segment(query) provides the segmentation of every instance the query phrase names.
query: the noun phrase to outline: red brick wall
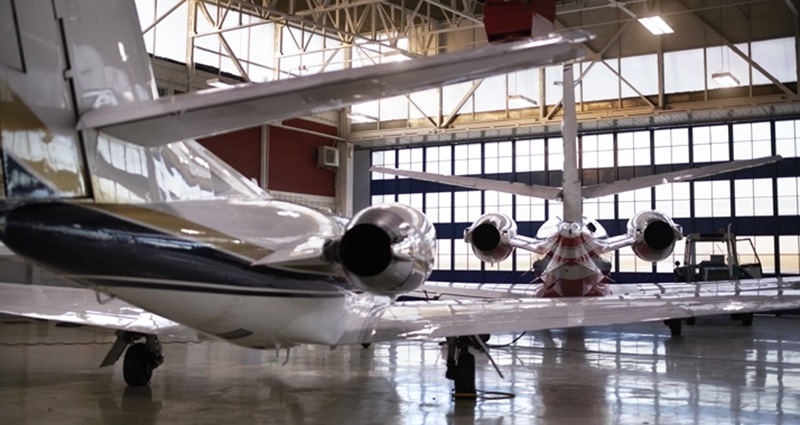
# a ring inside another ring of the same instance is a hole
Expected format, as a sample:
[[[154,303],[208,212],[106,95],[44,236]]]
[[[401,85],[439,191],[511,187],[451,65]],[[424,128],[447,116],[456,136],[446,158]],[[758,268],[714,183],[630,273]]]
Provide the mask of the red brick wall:
[[[270,150],[268,171],[269,175],[268,181],[269,189],[281,191],[333,197],[335,193],[335,175],[334,171],[317,167],[317,149],[321,146],[332,146],[333,140],[320,136],[278,127],[270,127]],[[337,131],[335,127],[299,119],[292,119],[283,122],[288,126],[301,128],[321,133],[335,135]]]
[[[260,185],[260,182],[261,127],[255,127],[214,136],[198,140],[201,144],[234,168],[247,177],[258,180]]]

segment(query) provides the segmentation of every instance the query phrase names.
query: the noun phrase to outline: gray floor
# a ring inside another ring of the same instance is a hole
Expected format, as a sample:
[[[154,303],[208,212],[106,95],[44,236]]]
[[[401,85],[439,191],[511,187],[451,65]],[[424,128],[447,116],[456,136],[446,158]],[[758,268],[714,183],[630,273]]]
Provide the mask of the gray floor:
[[[309,347],[293,349],[287,364],[273,352],[242,349],[221,342],[165,343],[166,363],[157,370],[149,387],[128,389],[123,382],[121,364],[105,369],[96,368],[113,339],[107,330],[56,327],[46,322],[7,320],[0,322],[0,424],[77,424],[241,424],[245,423],[296,424],[699,424],[800,424],[800,318],[758,316],[750,329],[722,317],[700,319],[695,327],[685,327],[683,337],[670,337],[667,328],[658,323],[537,332],[522,337],[514,347],[492,350],[507,379],[501,380],[484,358],[478,358],[478,388],[515,394],[515,398],[456,403],[450,398],[451,385],[444,377],[444,353],[436,342],[380,344],[364,350],[360,347]],[[509,342],[513,336],[506,335],[491,342]]]

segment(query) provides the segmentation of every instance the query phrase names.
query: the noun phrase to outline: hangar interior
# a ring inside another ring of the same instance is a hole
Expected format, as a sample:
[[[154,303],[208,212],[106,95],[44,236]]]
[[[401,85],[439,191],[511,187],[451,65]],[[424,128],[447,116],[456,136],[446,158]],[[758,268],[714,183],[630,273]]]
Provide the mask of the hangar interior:
[[[742,263],[759,256],[766,274],[800,274],[800,237],[798,201],[797,9],[792,1],[556,1],[556,29],[585,29],[597,35],[586,45],[590,54],[577,65],[576,113],[578,118],[581,177],[584,184],[601,183],[703,165],[777,154],[785,158],[777,164],[690,182],[676,183],[585,201],[584,215],[597,219],[610,235],[624,233],[627,220],[639,211],[654,208],[668,213],[688,232],[716,232],[725,228],[753,242],[755,249],[742,250]],[[555,186],[561,185],[562,154],[560,127],[562,114],[561,67],[553,65],[355,105],[339,111],[285,121],[201,140],[206,146],[278,197],[349,214],[372,203],[401,202],[423,209],[436,224],[438,239],[437,267],[433,281],[529,283],[532,254],[519,252],[495,266],[481,263],[461,240],[463,230],[484,212],[501,211],[516,219],[520,233],[533,236],[544,222],[561,214],[561,203],[499,193],[466,190],[368,172],[371,165]],[[138,1],[139,18],[161,92],[169,95],[217,85],[277,80],[476,47],[486,43],[480,2],[470,1],[227,1]],[[682,260],[683,244],[678,243],[671,260],[653,264],[637,258],[630,250],[620,250],[611,261],[616,282],[672,281],[674,262]],[[636,18],[661,15],[675,32],[654,36]],[[320,146],[338,161],[319,164]]]
[[[0,338],[0,409],[11,423],[216,423],[227,421],[286,423],[662,423],[798,423],[800,419],[800,345],[789,337],[796,331],[796,317],[763,317],[751,327],[732,326],[723,318],[711,318],[685,338],[670,338],[667,328],[657,323],[534,332],[497,351],[496,358],[508,378],[502,381],[485,359],[478,369],[478,387],[512,393],[513,399],[452,404],[439,343],[398,342],[371,348],[298,347],[287,361],[271,352],[242,349],[218,341],[165,341],[169,362],[148,387],[124,389],[121,374],[95,368],[113,340],[112,333],[86,328],[64,328],[41,322],[2,322]],[[659,186],[585,202],[585,215],[597,218],[610,235],[623,232],[628,219],[639,210],[657,208],[671,215],[689,233],[728,229],[752,240],[767,274],[800,274],[800,118],[798,82],[798,6],[796,0],[556,0],[556,29],[587,29],[598,36],[586,44],[591,54],[576,67],[581,176],[585,185],[779,153],[785,158],[776,164],[696,181]],[[553,66],[459,84],[204,138],[200,142],[276,197],[348,215],[370,204],[399,201],[421,208],[434,221],[439,239],[435,281],[528,283],[532,256],[522,252],[495,266],[480,263],[462,240],[462,230],[483,212],[501,211],[516,219],[523,234],[534,235],[543,223],[562,214],[558,203],[490,192],[469,191],[369,172],[373,165],[557,186],[562,176],[560,67]],[[472,48],[486,43],[480,1],[464,0],[137,0],[138,16],[162,96],[239,83],[272,81]],[[673,281],[672,266],[683,254],[679,244],[671,259],[655,264],[641,261],[627,249],[615,254],[612,277],[616,282]],[[64,285],[63,278],[5,255],[2,263],[4,280]],[[661,14],[675,32],[656,37],[645,29],[637,18]],[[733,76],[733,87],[722,86],[713,76]],[[498,344],[509,343],[515,336],[503,335]]]

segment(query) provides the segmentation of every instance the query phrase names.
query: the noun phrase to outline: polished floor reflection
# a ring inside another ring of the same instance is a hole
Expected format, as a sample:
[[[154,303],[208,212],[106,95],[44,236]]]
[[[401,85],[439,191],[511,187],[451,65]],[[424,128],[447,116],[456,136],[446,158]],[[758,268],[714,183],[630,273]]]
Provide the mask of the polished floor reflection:
[[[315,424],[729,424],[800,424],[800,317],[758,316],[750,329],[722,317],[700,319],[695,327],[685,327],[683,337],[670,337],[668,329],[659,323],[533,332],[520,338],[515,345],[491,350],[507,379],[501,379],[484,357],[477,357],[477,386],[482,390],[512,393],[515,398],[454,402],[450,398],[451,383],[444,379],[444,353],[436,342],[380,344],[372,347],[301,347],[292,349],[287,363],[284,352],[246,350],[219,342],[169,342],[165,344],[166,363],[156,371],[150,387],[128,389],[122,379],[121,362],[112,369],[97,369],[113,338],[109,330],[57,327],[50,323],[21,320],[0,320],[0,422],[11,424],[215,424],[226,423]],[[504,335],[489,342],[498,345],[509,343],[515,335]]]

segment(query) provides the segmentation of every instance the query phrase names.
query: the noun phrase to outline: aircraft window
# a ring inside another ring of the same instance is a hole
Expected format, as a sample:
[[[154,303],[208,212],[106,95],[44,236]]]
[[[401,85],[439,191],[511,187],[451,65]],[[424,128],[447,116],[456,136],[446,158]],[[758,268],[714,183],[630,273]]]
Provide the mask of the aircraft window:
[[[784,157],[796,157],[800,155],[800,135],[797,129],[800,124],[800,120],[791,120],[787,121],[775,121],[776,154],[782,155]]]

